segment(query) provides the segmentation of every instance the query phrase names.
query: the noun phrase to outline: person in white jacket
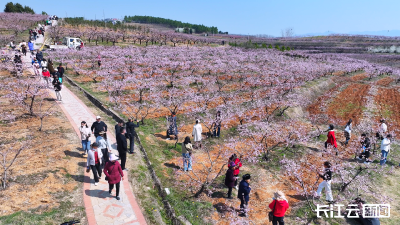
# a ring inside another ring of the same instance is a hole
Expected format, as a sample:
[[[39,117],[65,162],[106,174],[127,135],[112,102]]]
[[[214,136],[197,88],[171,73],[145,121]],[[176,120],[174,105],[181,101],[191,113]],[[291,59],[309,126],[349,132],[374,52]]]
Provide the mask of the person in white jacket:
[[[106,132],[102,131],[101,131],[96,139],[96,143],[99,145],[99,149],[101,150],[103,156],[102,159],[102,163],[101,165],[103,169],[105,165],[105,163],[109,161],[109,154],[111,151],[111,147],[110,143],[107,139],[107,135]]]
[[[385,119],[381,119],[380,122],[380,123],[377,134],[376,133],[376,137],[381,139],[382,141],[383,139],[383,138],[387,131],[387,125]]]
[[[87,171],[89,174],[90,170],[92,170],[95,182],[95,186],[97,186],[102,173],[101,167],[102,159],[102,153],[100,149],[99,150],[98,145],[95,141],[92,145],[92,148],[89,152],[88,150],[87,163]]]
[[[386,138],[383,139],[381,143],[381,151],[382,153],[380,163],[381,166],[385,164],[387,160],[388,153],[390,152],[390,146],[391,142],[390,140],[391,136],[389,133],[386,137]]]
[[[84,152],[83,154],[87,154],[90,149],[90,141],[89,139],[91,135],[91,131],[86,122],[84,121],[82,121],[80,126],[79,129],[81,136],[82,148]]]
[[[192,135],[194,138],[195,145],[197,148],[199,143],[200,145],[200,149],[202,146],[201,147],[202,133],[202,125],[201,125],[199,120],[196,120],[196,123],[193,128]]]

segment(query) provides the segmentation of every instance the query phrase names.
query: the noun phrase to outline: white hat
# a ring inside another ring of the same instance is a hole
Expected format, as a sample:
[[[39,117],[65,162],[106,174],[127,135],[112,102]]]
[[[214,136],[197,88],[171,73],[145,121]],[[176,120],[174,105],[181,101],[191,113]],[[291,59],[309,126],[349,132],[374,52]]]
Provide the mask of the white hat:
[[[111,161],[118,160],[118,159],[115,155],[111,153],[109,159]]]
[[[101,117],[100,116],[96,116],[96,119],[101,119]]]

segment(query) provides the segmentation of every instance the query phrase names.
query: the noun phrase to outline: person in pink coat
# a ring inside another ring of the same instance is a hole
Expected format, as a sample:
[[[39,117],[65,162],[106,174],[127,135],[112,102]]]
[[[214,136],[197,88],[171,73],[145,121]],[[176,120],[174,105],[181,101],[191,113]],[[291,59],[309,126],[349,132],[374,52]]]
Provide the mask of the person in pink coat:
[[[109,187],[109,193],[111,194],[113,187],[114,189],[114,183],[116,187],[116,200],[121,200],[119,196],[121,176],[123,181],[124,180],[123,176],[124,176],[122,169],[118,161],[116,160],[118,159],[114,154],[110,154],[110,161],[106,163],[106,164],[104,168],[104,174],[106,175],[106,179],[108,179]]]

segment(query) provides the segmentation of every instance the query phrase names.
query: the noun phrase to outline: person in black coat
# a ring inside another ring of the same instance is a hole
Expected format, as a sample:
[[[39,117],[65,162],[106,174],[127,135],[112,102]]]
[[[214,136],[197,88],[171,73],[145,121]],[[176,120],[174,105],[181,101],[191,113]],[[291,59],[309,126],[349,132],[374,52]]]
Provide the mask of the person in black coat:
[[[59,73],[61,78],[63,78],[63,75],[65,71],[63,67],[62,68],[62,63],[60,63],[58,67],[57,68],[57,69]]]
[[[368,164],[373,161],[372,160],[368,158],[370,157],[371,144],[370,140],[364,132],[361,136],[361,142],[360,142],[362,146],[362,151],[358,158],[359,160],[363,160],[361,159],[364,158],[367,160],[363,163]]]
[[[232,199],[232,189],[235,185],[235,182],[237,178],[234,175],[234,167],[236,166],[234,162],[230,162],[229,164],[229,168],[226,173],[225,180],[225,184],[228,188],[228,194],[227,194],[229,199]]]
[[[134,153],[134,141],[135,131],[135,127],[139,127],[139,123],[136,119],[135,121],[136,123],[135,125],[132,121],[132,119],[128,119],[128,123],[126,123],[126,137],[129,139],[130,143],[129,153],[132,154]]]
[[[240,200],[241,201],[240,208],[244,215],[246,215],[247,212],[246,212],[248,205],[249,200],[249,196],[251,189],[251,188],[249,185],[250,180],[251,178],[250,174],[246,174],[242,176],[243,180],[239,183],[238,197]]]
[[[127,140],[125,136],[126,131],[125,128],[122,127],[119,134],[117,134],[117,139],[116,137],[117,143],[117,149],[119,153],[119,157],[121,160],[121,166],[122,170],[126,170],[125,166],[126,162],[127,143]]]
[[[39,49],[36,54],[36,59],[37,59],[40,66],[41,68],[41,63],[43,60],[43,54]]]
[[[99,132],[103,131],[106,132],[107,132],[107,126],[102,120],[101,122],[101,117],[99,116],[96,117],[96,122],[93,123],[91,127],[92,132],[96,138],[99,136]]]
[[[117,137],[120,132],[121,128],[125,127],[124,126],[124,122],[122,121],[118,121],[118,122],[115,126],[115,133]]]

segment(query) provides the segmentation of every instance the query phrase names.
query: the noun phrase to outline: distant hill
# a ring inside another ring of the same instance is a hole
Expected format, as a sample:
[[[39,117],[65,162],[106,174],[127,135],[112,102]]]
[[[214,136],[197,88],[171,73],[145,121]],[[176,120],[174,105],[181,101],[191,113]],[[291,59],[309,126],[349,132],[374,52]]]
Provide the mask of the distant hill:
[[[213,26],[210,27],[202,25],[197,24],[185,23],[180,21],[162,18],[158,17],[146,16],[139,16],[135,15],[137,16],[125,16],[124,19],[125,22],[147,23],[152,24],[157,24],[166,25],[172,28],[189,28],[194,29],[196,33],[218,33],[218,28]]]
[[[400,30],[382,30],[380,31],[371,31],[355,32],[341,33],[339,32],[329,31],[317,33],[309,33],[299,36],[325,36],[335,34],[340,34],[359,35],[363,35],[382,36],[387,36],[391,37],[400,36]]]

